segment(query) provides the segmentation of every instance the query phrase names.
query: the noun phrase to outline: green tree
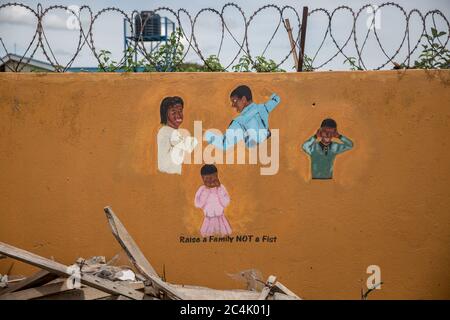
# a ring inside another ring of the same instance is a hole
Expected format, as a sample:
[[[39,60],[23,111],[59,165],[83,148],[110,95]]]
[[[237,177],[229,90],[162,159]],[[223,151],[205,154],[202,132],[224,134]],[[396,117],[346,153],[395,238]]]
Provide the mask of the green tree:
[[[312,65],[312,60],[309,56],[305,54],[303,60],[303,71],[310,72],[314,71],[314,69]],[[295,66],[292,68],[295,69]]]
[[[238,72],[285,72],[285,70],[279,68],[275,62],[271,59],[267,60],[264,56],[257,56],[253,62],[248,55],[245,55],[240,58],[238,63],[232,67],[233,71]]]
[[[155,50],[148,54],[138,61],[134,59],[137,52],[137,48],[132,46],[128,47],[124,54],[124,63],[122,67],[118,62],[111,59],[111,52],[106,50],[101,50],[99,56],[99,70],[109,72],[119,71],[132,72],[140,71],[147,72],[226,72],[220,61],[219,57],[215,55],[211,55],[206,58],[203,65],[195,63],[187,63],[183,62],[185,47],[181,41],[183,35],[181,30],[178,28],[170,36],[167,42],[161,45]],[[235,66],[232,67],[233,71],[238,72],[285,72],[285,70],[279,68],[275,62],[262,56],[257,56],[253,62],[248,55],[244,55]],[[305,59],[306,72],[313,69],[310,64],[310,60]]]
[[[220,62],[219,58],[215,55],[211,55],[205,60],[205,64],[203,67],[204,70],[202,71],[209,72],[226,72]]]
[[[344,64],[349,64],[350,66],[350,70],[354,71],[359,70],[364,70],[358,64],[357,66],[356,58],[354,57],[349,57],[344,60]]]

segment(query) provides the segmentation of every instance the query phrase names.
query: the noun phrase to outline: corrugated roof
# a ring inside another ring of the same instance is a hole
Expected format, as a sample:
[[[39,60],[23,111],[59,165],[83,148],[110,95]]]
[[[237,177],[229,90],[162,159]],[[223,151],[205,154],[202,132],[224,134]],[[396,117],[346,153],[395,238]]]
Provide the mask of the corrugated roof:
[[[55,71],[55,68],[49,63],[34,59],[27,57],[23,57],[19,55],[10,53],[3,57],[0,61],[0,66],[2,66],[6,64],[6,63],[10,61],[19,62],[28,65],[43,69],[50,71]]]

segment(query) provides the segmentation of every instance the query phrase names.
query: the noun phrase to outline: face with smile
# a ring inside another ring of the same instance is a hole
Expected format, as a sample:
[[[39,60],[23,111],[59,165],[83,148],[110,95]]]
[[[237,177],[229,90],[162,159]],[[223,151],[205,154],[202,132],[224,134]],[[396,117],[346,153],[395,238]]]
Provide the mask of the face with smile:
[[[167,118],[167,125],[177,130],[182,123],[183,121],[183,106],[180,104],[175,104],[168,109]]]

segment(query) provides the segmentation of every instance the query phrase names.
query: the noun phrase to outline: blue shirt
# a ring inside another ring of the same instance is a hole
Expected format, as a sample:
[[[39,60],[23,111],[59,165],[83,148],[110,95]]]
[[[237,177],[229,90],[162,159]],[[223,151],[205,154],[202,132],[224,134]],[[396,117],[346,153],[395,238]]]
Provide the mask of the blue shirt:
[[[213,145],[217,148],[225,150],[233,146],[240,141],[244,140],[246,146],[249,148],[253,147],[270,137],[269,121],[269,113],[280,103],[280,98],[277,94],[272,94],[269,100],[263,104],[252,103],[245,107],[239,115],[231,122],[224,135],[219,135],[207,130],[205,134],[205,138],[208,143]]]

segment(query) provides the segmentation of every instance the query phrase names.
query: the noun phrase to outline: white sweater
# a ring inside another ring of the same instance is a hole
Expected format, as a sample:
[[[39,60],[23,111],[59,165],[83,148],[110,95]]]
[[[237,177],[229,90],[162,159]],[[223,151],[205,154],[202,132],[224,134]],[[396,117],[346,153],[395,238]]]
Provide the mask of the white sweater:
[[[164,125],[158,132],[157,138],[158,148],[158,167],[159,171],[171,174],[181,174],[182,168],[182,163],[184,159],[185,152],[191,153],[199,141],[193,137],[190,137],[188,134],[182,135],[186,132]]]

